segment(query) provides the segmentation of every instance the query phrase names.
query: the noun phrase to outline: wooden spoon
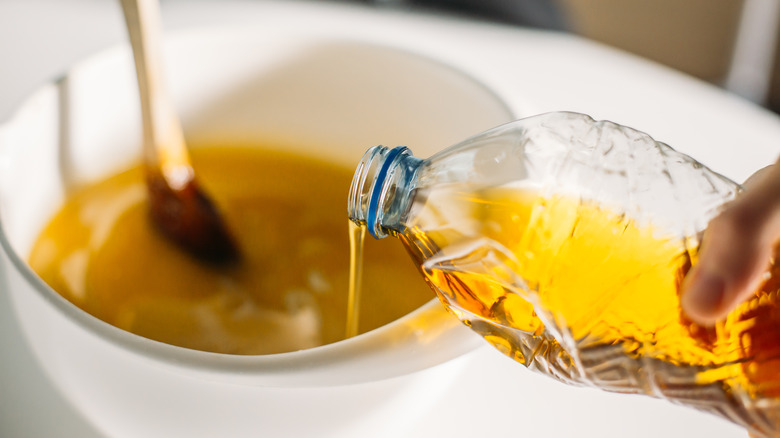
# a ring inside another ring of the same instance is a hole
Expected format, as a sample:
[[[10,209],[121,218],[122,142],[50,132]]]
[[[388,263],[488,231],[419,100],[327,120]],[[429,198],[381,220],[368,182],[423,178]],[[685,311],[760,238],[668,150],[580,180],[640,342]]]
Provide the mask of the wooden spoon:
[[[163,233],[196,257],[215,262],[226,262],[237,258],[238,251],[225,225],[211,200],[198,186],[188,153],[180,122],[164,87],[161,73],[160,38],[161,26],[158,0],[121,0],[135,61],[142,112],[144,162],[153,221]]]

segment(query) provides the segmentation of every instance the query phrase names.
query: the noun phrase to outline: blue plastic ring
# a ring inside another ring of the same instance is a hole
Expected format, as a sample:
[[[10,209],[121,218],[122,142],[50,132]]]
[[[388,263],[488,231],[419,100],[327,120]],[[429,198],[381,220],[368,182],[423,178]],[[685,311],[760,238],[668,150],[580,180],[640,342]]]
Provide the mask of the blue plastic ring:
[[[396,157],[408,149],[407,147],[399,146],[390,151],[387,156],[375,179],[375,180],[369,200],[369,205],[367,218],[368,230],[371,235],[376,239],[381,239],[381,237],[377,235],[376,231],[378,215],[377,212],[380,194],[391,165],[395,161]]]

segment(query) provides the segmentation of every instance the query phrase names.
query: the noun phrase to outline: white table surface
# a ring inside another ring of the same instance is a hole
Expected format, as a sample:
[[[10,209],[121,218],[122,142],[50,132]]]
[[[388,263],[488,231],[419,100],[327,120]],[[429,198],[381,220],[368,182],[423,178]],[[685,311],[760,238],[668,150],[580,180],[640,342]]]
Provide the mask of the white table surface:
[[[697,81],[633,57],[569,36],[401,12],[381,11],[346,4],[254,1],[197,1],[166,0],[162,9],[167,30],[219,25],[240,26],[261,25],[269,20],[294,20],[374,39],[388,38],[462,68],[504,96],[518,114],[559,110],[576,110],[638,128],[694,156],[728,176],[740,181],[761,166],[773,163],[780,151],[780,122],[776,116]],[[486,346],[456,361],[467,369],[462,380],[408,432],[410,436],[422,436],[633,437],[744,437],[746,433],[718,418],[645,397],[608,394],[594,389],[571,388],[533,374]],[[13,110],[34,88],[66,71],[69,65],[98,51],[126,40],[118,2],[103,0],[0,0],[0,123],[12,115]],[[101,435],[53,388],[25,345],[5,292],[0,290],[0,437],[97,437]]]

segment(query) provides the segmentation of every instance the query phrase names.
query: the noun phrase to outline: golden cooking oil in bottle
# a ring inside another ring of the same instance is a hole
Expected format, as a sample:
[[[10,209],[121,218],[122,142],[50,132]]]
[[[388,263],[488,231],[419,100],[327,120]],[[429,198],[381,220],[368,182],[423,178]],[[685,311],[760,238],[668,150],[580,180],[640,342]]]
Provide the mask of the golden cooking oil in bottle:
[[[608,122],[596,122],[586,116],[572,113],[553,113],[514,122],[483,133],[424,160],[414,157],[408,149],[375,147],[366,152],[354,176],[349,201],[349,217],[378,239],[390,234],[399,238],[417,263],[427,282],[452,313],[500,350],[526,366],[570,384],[596,386],[609,391],[647,394],[721,415],[760,436],[774,436],[780,432],[780,267],[772,264],[767,280],[752,298],[711,329],[694,324],[681,312],[679,290],[682,279],[696,260],[700,233],[722,205],[738,193],[739,186],[645,134]]]

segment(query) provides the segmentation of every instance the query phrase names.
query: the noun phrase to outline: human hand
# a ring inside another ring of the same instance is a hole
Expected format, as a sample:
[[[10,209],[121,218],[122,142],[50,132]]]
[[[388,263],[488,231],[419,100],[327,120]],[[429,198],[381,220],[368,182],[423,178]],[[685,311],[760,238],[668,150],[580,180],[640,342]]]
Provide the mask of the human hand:
[[[722,213],[712,220],[704,234],[698,264],[691,269],[682,285],[681,303],[683,310],[693,321],[710,326],[725,316],[757,290],[763,281],[775,248],[780,244],[780,162],[758,172],[745,183],[746,191],[728,205]]]

